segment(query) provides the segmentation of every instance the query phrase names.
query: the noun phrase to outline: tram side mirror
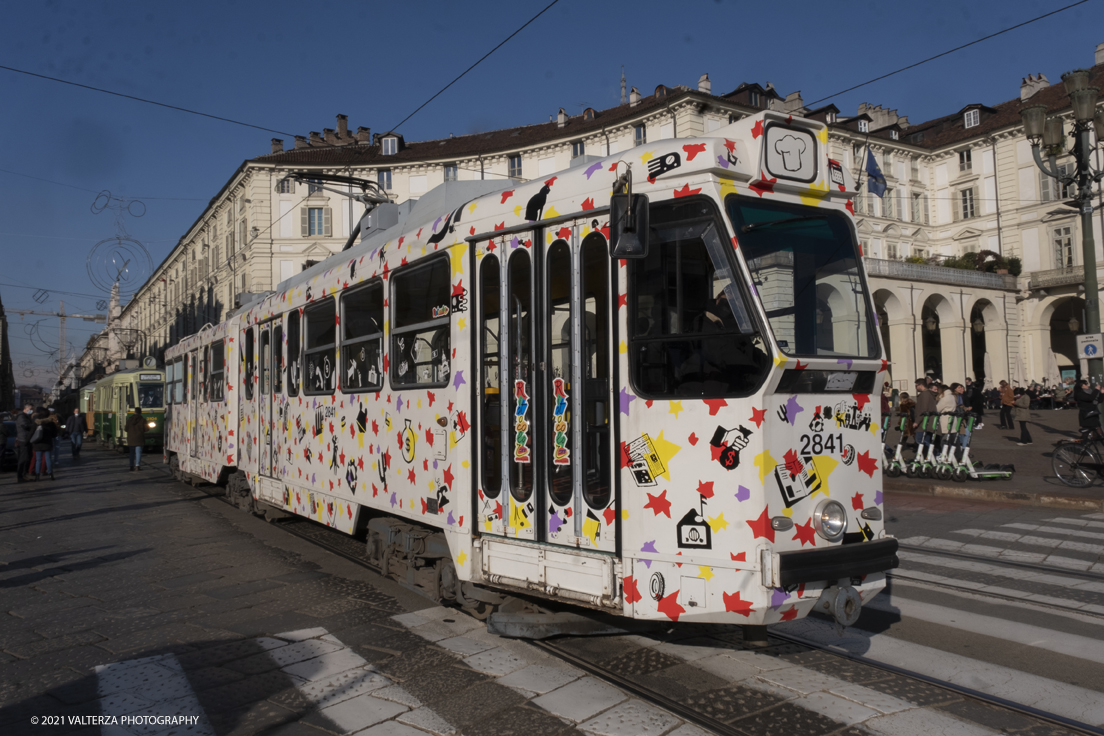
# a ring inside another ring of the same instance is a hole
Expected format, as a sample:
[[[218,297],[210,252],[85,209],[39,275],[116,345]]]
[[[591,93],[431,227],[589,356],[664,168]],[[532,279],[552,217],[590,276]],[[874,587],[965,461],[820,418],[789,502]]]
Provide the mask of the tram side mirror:
[[[649,202],[646,195],[638,194],[613,194],[610,203],[610,257],[618,259],[635,259],[646,258],[648,254],[649,210]]]

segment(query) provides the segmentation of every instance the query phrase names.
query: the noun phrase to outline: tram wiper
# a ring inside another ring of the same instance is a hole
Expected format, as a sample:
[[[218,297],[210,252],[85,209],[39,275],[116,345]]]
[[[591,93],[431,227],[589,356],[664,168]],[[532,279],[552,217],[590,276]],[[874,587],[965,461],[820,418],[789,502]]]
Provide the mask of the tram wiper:
[[[794,217],[780,220],[773,220],[754,223],[743,225],[741,230],[744,234],[752,231],[761,227],[773,226],[797,222],[815,220],[828,219],[828,215],[819,214],[817,215],[811,215]]]

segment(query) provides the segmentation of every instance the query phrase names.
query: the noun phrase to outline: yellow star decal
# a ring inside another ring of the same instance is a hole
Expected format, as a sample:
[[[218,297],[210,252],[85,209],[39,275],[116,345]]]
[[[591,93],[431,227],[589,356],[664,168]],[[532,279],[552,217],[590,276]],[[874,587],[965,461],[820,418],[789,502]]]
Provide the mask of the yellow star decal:
[[[452,278],[458,275],[463,275],[464,271],[463,265],[464,249],[462,246],[450,247],[450,255],[452,270]]]
[[[755,456],[754,463],[759,469],[759,473],[760,483],[765,482],[765,478],[773,471],[777,464],[776,460],[774,459],[769,450],[765,451]]]
[[[737,192],[736,182],[732,179],[723,179],[721,182],[721,196],[723,197],[729,194],[736,194]]]
[[[514,208],[514,213],[515,217],[520,217],[522,209],[523,208],[519,205]]]
[[[551,206],[544,210],[542,219],[548,219],[560,216],[558,212],[554,207]]]
[[[714,573],[712,572],[711,567],[707,566],[699,566],[699,572],[698,577],[703,578],[708,581],[715,577]]]
[[[467,556],[465,552],[461,551],[461,553],[457,556],[456,561],[458,565],[463,566],[467,560]]]
[[[786,364],[788,360],[786,356],[780,354],[774,358],[774,364],[779,368],[783,368]]]
[[[669,413],[674,414],[677,419],[680,412],[684,410],[681,401],[669,401]]]
[[[647,162],[654,158],[654,151],[645,151],[640,157],[642,163],[647,164]]]
[[[459,318],[457,323],[458,325],[458,329],[463,331],[466,327],[466,318],[462,317],[460,318]]]
[[[839,465],[839,461],[829,456],[819,455],[812,458],[812,463],[816,471],[816,475],[820,482],[819,488],[811,494],[811,497],[822,491],[827,498],[829,495],[829,477],[834,470]]]
[[[665,471],[659,475],[666,478],[669,482],[671,479],[669,473],[670,465],[670,461],[681,449],[681,447],[665,439],[663,430],[654,440],[654,446],[658,455],[663,463]]]
[[[469,209],[469,213],[474,213],[477,207],[477,203],[476,202],[472,202],[468,209]]]
[[[627,349],[627,345],[625,341],[621,341],[619,345],[619,353],[624,354],[628,352]]]
[[[717,533],[726,529],[729,525],[722,512],[722,513],[715,517],[707,517],[708,523],[714,533]]]

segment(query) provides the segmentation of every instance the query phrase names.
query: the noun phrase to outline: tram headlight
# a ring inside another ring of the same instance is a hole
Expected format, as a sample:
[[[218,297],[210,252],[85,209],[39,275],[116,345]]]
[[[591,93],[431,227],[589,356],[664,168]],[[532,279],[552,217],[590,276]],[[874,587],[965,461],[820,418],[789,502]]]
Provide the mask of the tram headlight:
[[[823,538],[831,542],[839,540],[847,530],[847,514],[845,509],[839,502],[832,500],[824,500],[817,507],[814,513],[815,527],[818,534]]]
[[[151,428],[151,429],[156,427],[156,422],[151,420],[147,423],[149,428]]]

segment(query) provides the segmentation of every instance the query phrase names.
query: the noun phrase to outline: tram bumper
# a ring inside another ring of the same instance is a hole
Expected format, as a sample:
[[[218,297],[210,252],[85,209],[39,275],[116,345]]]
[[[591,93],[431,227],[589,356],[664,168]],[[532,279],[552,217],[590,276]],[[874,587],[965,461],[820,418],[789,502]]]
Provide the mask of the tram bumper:
[[[898,541],[894,537],[882,540],[810,550],[781,552],[777,554],[777,563],[774,569],[777,587],[786,588],[806,583],[847,579],[890,570],[898,567]]]

